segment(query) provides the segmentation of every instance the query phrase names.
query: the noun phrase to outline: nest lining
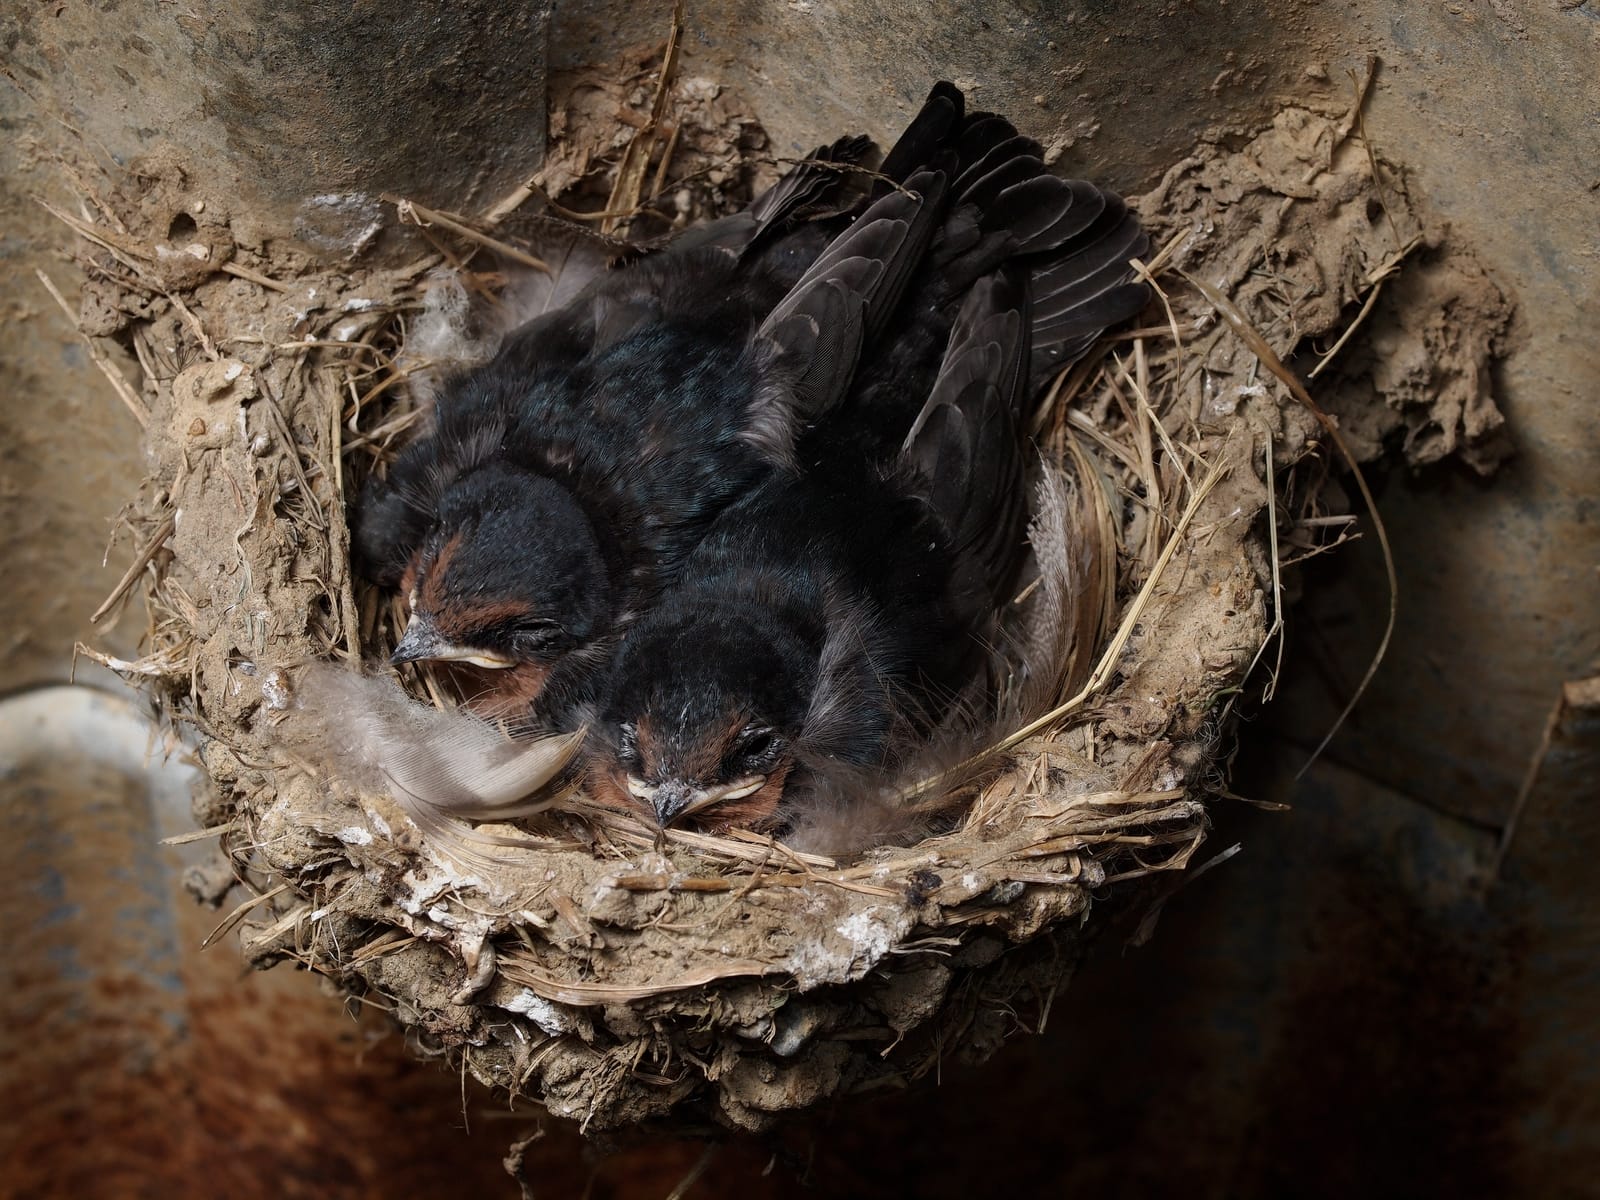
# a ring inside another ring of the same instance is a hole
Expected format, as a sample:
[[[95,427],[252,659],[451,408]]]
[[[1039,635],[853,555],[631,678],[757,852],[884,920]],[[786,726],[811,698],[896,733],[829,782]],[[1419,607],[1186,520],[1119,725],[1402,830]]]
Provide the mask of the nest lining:
[[[1073,479],[1070,534],[1090,547],[1056,707],[1003,748],[953,831],[838,863],[753,835],[656,834],[615,813],[582,807],[513,831],[528,844],[485,873],[427,845],[389,797],[341,788],[287,751],[277,732],[308,658],[358,663],[392,647],[404,619],[398,605],[351,577],[343,501],[421,419],[408,346],[438,255],[400,269],[284,274],[288,259],[230,242],[226,208],[207,199],[211,271],[164,274],[162,215],[190,204],[189,181],[148,172],[136,205],[113,195],[90,236],[84,327],[118,336],[139,359],[152,477],[129,519],[137,553],[118,595],[142,584],[152,618],[145,655],[131,663],[88,651],[145,686],[175,725],[190,732],[212,786],[196,807],[249,894],[228,916],[252,962],[297,961],[391,1008],[425,1052],[453,1054],[478,1078],[600,1130],[652,1121],[754,1127],[840,1091],[905,1083],[949,1057],[983,1059],[1070,975],[1111,901],[1145,895],[1152,877],[1187,867],[1199,847],[1235,700],[1279,623],[1282,564],[1341,539],[1346,527],[1323,509],[1328,467],[1316,424],[1194,287],[1158,269],[1166,320],[1122,334],[1059,381],[1038,412],[1039,447]],[[1416,210],[1403,177],[1351,143],[1351,120],[1293,109],[1240,153],[1202,145],[1139,204],[1165,260],[1214,282],[1282,357],[1320,337],[1326,349],[1354,319],[1386,320],[1403,352],[1379,357],[1356,338],[1320,390],[1351,442],[1370,452],[1397,428],[1487,455],[1496,423],[1487,395],[1456,396],[1454,423],[1413,374],[1381,390],[1382,369],[1432,329],[1393,301],[1422,287],[1479,307],[1454,349],[1482,377],[1509,310]],[[471,241],[430,231],[471,288],[492,289]],[[448,704],[441,680],[413,677],[418,695]],[[1360,304],[1393,277],[1384,305]],[[1429,367],[1458,380],[1461,362]]]

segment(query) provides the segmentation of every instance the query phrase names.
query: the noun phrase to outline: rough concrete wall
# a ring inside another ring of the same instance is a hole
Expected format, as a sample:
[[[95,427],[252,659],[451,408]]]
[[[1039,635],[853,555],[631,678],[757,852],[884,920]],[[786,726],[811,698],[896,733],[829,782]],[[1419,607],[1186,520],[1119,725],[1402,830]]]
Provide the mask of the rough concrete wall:
[[[157,4],[69,2],[10,6],[0,14],[8,80],[33,100],[35,111],[80,132],[88,144],[121,164],[140,154],[172,153],[215,200],[238,200],[277,235],[291,228],[317,252],[340,254],[352,249],[382,212],[377,195],[396,190],[433,205],[497,199],[525,179],[542,154],[545,128],[545,37],[552,0],[506,6],[491,1],[327,4],[314,1]]]
[[[1599,6],[1594,1],[1420,5],[1407,0],[966,6],[698,0],[684,67],[740,86],[784,154],[857,126],[886,136],[935,75],[973,79],[983,104],[1017,111],[1031,131],[1062,148],[1062,164],[1136,190],[1207,128],[1249,127],[1290,94],[1345,95],[1344,69],[1374,51],[1384,59],[1367,127],[1521,302],[1516,348],[1499,381],[1520,455],[1487,486],[1448,469],[1387,479],[1382,498],[1401,563],[1402,625],[1391,659],[1349,730],[1302,783],[1290,777],[1376,641],[1382,581],[1364,550],[1311,577],[1279,708],[1246,731],[1256,749],[1239,789],[1296,806],[1286,815],[1222,809],[1215,845],[1243,840],[1245,853],[1172,899],[1150,945],[1089,969],[1057,1003],[1048,1036],[1019,1042],[995,1065],[909,1098],[873,1098],[815,1126],[814,1194],[965,1194],[1074,1186],[1129,1196],[1413,1195],[1513,1190],[1548,1195],[1586,1192],[1600,1166],[1593,1100],[1600,1050],[1592,945],[1595,768],[1578,723],[1561,737],[1565,764],[1535,788],[1499,886],[1484,899],[1476,887],[1562,680],[1587,674],[1597,649],[1600,350],[1585,321],[1600,298]],[[0,162],[4,489],[8,599],[7,686],[65,674],[69,644],[119,571],[97,571],[109,514],[137,475],[132,429],[31,274],[42,263],[71,291],[57,233],[21,196],[57,180],[15,156]],[[416,1146],[489,1188],[501,1132],[458,1137],[454,1083],[389,1057],[364,1076],[335,1022],[308,1019],[293,1075],[249,1054],[228,1061],[242,1084],[224,1102],[296,1124],[291,1165],[308,1194],[449,1193],[394,1146]],[[191,83],[206,35],[177,26],[177,6],[97,11],[71,4],[8,11],[8,67],[33,96],[63,101],[44,113],[9,91],[0,114],[12,136],[52,137],[60,114],[124,156],[150,147],[173,115],[195,115],[203,161],[236,172],[249,143],[230,144]],[[220,1045],[323,1003],[306,978],[280,974],[241,983],[223,957],[192,993],[245,1016],[131,1046],[177,1065],[128,1098],[158,1123]],[[562,5],[552,65],[615,59],[617,46],[660,40],[668,5]],[[44,788],[30,775],[7,802],[70,822],[104,820],[95,799],[116,789],[84,771]],[[638,1149],[601,1168],[601,1192],[665,1195],[698,1151]],[[788,1167],[763,1180],[761,1147],[731,1146],[701,1184],[707,1194],[798,1195]],[[532,1152],[554,1195],[576,1192],[587,1172],[572,1141],[551,1138]],[[413,190],[418,127],[400,103],[380,113],[393,134],[411,139],[380,186]],[[305,196],[355,186],[334,154],[285,190],[285,221]],[[133,836],[57,864],[71,889],[136,844]],[[122,57],[142,37],[174,84],[150,90]],[[185,1120],[205,1162],[238,1135],[235,1125]],[[42,1067],[13,1041],[0,1070],[31,1085]],[[305,101],[340,94],[338,81],[296,66]],[[211,920],[178,899],[180,944],[191,946]],[[67,1003],[101,986],[60,972],[47,981]],[[290,1193],[264,1156],[257,1195]],[[475,174],[462,165],[451,202],[470,208]],[[502,38],[473,36],[501,62],[521,66]],[[84,1010],[109,1024],[121,1010],[114,996]],[[90,71],[87,60],[121,64],[135,79]],[[88,1072],[107,1061],[87,1052],[66,1065]],[[183,7],[225,27],[228,14]],[[451,62],[443,32],[428,49]]]
[[[955,0],[702,0],[687,7],[686,67],[735,86],[751,99],[779,155],[798,155],[846,130],[863,130],[882,141],[893,137],[936,79],[948,77],[970,91],[976,105],[1010,115],[1069,169],[1129,190],[1148,186],[1200,132],[1217,125],[1247,127],[1273,111],[1275,95],[1307,85],[1327,87],[1304,72],[1354,55],[1345,43],[1343,15],[1314,0],[1184,0],[1132,4],[1093,0],[1007,0],[978,4]],[[664,36],[669,5],[648,13],[625,0],[558,4],[551,43],[552,70],[615,60],[619,46]]]

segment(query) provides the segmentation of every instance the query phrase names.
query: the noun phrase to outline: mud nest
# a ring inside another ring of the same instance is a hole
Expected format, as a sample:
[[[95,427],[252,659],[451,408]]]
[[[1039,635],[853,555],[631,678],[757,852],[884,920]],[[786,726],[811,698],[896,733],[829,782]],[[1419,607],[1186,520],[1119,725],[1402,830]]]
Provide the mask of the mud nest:
[[[1136,204],[1153,236],[1160,303],[1055,382],[1034,420],[1040,455],[1070,482],[1065,506],[1038,518],[1082,566],[1063,594],[1032,599],[1070,609],[1050,711],[996,745],[956,827],[931,839],[834,862],[758,836],[651,832],[581,805],[503,831],[524,841],[488,871],[464,866],[422,838],[388,796],[343,788],[298,759],[279,734],[307,661],[381,662],[404,623],[399,606],[351,574],[345,506],[424,416],[430,332],[447,310],[485,311],[536,240],[508,203],[494,227],[400,206],[429,243],[409,266],[307,269],[287,246],[242,237],[227,203],[182,174],[152,163],[69,221],[85,236],[84,333],[118,342],[140,366],[138,386],[102,356],[148,436],[150,479],[121,522],[135,560],[108,606],[142,589],[152,622],[137,661],[86,651],[142,685],[209,777],[195,815],[221,856],[193,887],[217,906],[236,884],[245,896],[224,918],[255,965],[293,960],[392,1012],[423,1053],[449,1056],[481,1081],[600,1130],[643,1124],[757,1127],[837,1093],[906,1084],[948,1060],[983,1060],[1011,1033],[1036,1028],[1111,911],[1153,902],[1197,859],[1240,697],[1272,688],[1288,568],[1354,534],[1325,427],[1272,365],[1289,361],[1359,458],[1399,444],[1417,462],[1455,452],[1487,469],[1499,451],[1487,373],[1510,313],[1504,297],[1420,206],[1402,169],[1383,163],[1357,132],[1355,115],[1292,109],[1243,145],[1202,144]],[[618,177],[655,178],[654,195],[627,195],[654,229],[732,204],[771,171],[758,128],[693,79],[669,95],[680,131],[665,148],[648,112],[625,147],[565,125],[552,176],[524,193],[616,205]],[[439,680],[407,674],[417,697],[452,704]],[[723,164],[715,183],[692,156]]]

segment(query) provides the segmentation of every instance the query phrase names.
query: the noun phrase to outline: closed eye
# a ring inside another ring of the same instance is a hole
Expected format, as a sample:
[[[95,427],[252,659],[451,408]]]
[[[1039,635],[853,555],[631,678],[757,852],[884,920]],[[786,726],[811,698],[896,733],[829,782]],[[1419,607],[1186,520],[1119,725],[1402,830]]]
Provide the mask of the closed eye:
[[[547,640],[559,636],[564,632],[564,628],[559,622],[549,619],[530,619],[517,622],[514,632],[519,636],[540,640]]]
[[[784,751],[785,741],[776,731],[767,726],[752,724],[743,730],[735,743],[734,756],[741,766],[758,773],[770,770]]]
[[[509,644],[521,655],[536,658],[547,654],[558,647],[565,634],[565,630],[558,622],[547,620],[520,620],[509,628]]]

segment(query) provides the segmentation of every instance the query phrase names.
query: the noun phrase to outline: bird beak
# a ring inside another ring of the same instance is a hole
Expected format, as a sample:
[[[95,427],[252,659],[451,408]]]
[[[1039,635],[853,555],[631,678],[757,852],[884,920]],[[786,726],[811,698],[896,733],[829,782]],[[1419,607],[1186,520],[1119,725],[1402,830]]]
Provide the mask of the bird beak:
[[[505,669],[515,666],[515,660],[485,651],[453,644],[440,634],[430,617],[419,611],[414,611],[403,636],[389,660],[392,666],[423,660],[458,661],[489,669]]]
[[[651,808],[663,829],[681,818],[703,810],[723,801],[739,799],[753,794],[766,784],[768,776],[752,776],[707,789],[680,780],[671,780],[653,785],[631,776],[627,780],[628,790],[633,797]]]

